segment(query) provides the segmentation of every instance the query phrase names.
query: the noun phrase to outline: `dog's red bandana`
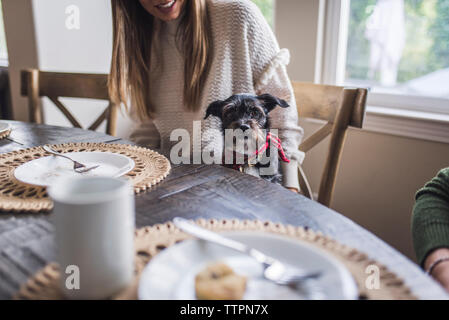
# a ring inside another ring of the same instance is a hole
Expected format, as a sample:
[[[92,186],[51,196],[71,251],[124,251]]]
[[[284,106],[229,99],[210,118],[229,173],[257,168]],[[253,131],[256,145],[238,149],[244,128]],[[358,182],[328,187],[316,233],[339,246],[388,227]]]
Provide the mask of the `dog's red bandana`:
[[[290,163],[290,161],[286,156],[284,150],[282,146],[281,141],[278,137],[270,132],[268,132],[266,136],[266,140],[264,144],[260,149],[255,151],[251,157],[245,156],[244,160],[247,164],[251,158],[252,159],[260,154],[263,154],[270,146],[271,145],[278,149],[278,153],[281,160],[287,163]],[[237,157],[235,151],[233,154],[233,163],[232,168],[236,170],[240,170],[242,168],[243,164],[236,164],[236,159]]]

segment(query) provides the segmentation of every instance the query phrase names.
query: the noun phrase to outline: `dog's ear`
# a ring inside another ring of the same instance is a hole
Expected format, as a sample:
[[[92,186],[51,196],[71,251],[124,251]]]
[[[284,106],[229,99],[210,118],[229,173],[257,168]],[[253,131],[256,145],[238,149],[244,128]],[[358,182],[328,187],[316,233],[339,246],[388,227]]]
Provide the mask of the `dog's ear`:
[[[225,104],[224,101],[218,100],[209,105],[206,111],[206,114],[204,119],[206,119],[211,115],[215,116],[221,119],[222,118],[222,114],[223,108]]]
[[[263,105],[267,113],[271,112],[275,107],[279,105],[280,107],[285,108],[289,107],[289,105],[285,100],[281,99],[278,98],[269,94],[263,94],[258,96],[257,95],[257,99],[262,102]]]

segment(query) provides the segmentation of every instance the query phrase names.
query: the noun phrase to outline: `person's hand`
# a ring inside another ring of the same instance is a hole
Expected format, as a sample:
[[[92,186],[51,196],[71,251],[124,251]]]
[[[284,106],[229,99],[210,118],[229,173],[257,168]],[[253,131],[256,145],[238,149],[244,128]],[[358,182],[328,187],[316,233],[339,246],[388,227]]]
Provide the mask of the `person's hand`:
[[[435,280],[437,280],[449,293],[449,261],[444,261],[440,263],[433,269],[432,276]]]
[[[289,190],[296,193],[299,193],[298,190],[299,189],[293,188],[286,188]]]
[[[432,271],[431,276],[437,281],[449,292],[449,261],[444,261],[437,264]],[[427,271],[433,263],[439,259],[449,257],[449,249],[445,248],[441,248],[434,251],[428,256],[425,262],[425,270]]]

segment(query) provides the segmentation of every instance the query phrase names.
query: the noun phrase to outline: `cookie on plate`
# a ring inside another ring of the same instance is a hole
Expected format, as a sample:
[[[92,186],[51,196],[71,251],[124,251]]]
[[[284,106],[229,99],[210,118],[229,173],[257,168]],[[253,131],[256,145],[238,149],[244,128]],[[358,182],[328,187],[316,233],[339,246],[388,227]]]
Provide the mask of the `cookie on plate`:
[[[195,280],[195,289],[197,298],[201,300],[239,300],[243,298],[246,288],[246,277],[237,274],[227,265],[221,262],[219,262],[207,266],[207,267],[196,275]]]

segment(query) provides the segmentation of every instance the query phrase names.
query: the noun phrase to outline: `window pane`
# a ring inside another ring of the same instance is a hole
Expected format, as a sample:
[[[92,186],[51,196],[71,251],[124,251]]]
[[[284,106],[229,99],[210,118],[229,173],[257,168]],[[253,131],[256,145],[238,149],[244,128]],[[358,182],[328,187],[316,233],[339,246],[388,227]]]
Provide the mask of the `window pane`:
[[[0,60],[7,60],[8,58],[7,50],[5,33],[4,29],[3,16],[1,1],[1,0],[0,1]]]
[[[274,1],[276,0],[253,0],[254,3],[259,7],[268,23],[273,29],[274,11]]]
[[[372,87],[374,92],[382,92],[443,98],[449,98],[449,42],[449,0],[351,0],[345,80],[346,84],[361,85]]]

